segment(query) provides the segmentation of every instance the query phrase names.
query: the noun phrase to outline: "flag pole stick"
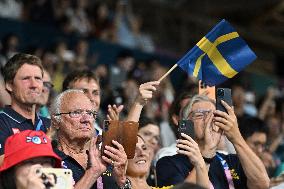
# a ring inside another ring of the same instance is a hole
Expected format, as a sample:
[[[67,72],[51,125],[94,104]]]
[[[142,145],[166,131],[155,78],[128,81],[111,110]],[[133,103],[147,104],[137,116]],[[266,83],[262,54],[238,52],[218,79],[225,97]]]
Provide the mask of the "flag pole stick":
[[[173,65],[162,77],[158,80],[160,82],[174,70],[178,65],[179,64],[177,64]]]

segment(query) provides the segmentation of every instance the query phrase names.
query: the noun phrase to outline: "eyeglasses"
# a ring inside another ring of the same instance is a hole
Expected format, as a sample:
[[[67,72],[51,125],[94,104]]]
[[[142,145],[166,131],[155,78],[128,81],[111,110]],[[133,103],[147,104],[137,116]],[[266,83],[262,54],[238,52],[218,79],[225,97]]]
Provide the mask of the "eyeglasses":
[[[200,119],[204,119],[212,110],[208,109],[197,109],[199,110],[192,111],[189,115],[189,119],[194,120]]]
[[[50,82],[43,82],[43,86],[47,88],[49,90],[50,90],[55,86]]]
[[[84,114],[95,119],[96,119],[97,115],[97,112],[93,110],[83,110],[80,109],[76,110],[68,112],[64,112],[56,114],[55,115],[55,116],[59,116],[63,114],[70,114],[68,115],[72,118],[78,118],[83,116],[83,114]]]

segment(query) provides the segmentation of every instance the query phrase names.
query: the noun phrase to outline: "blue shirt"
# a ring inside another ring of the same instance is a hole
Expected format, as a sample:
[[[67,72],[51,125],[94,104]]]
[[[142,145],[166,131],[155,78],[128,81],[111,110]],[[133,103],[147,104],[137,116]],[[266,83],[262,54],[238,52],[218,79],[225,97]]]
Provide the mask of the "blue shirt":
[[[24,117],[20,114],[11,108],[11,106],[6,106],[0,113],[0,155],[4,155],[4,147],[6,139],[10,136],[25,130],[35,130],[38,126],[40,131],[41,130],[46,133],[47,132],[47,128],[49,128],[51,123],[50,119],[46,118],[36,115],[35,118],[35,124],[33,124],[31,119],[28,119]]]

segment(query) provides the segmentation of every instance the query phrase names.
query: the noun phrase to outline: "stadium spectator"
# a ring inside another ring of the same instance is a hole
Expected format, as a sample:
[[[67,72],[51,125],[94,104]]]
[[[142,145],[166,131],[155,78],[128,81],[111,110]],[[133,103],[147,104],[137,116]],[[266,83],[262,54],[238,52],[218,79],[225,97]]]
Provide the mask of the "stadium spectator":
[[[0,154],[3,155],[4,151],[4,145],[6,140],[9,136],[20,132],[24,130],[41,130],[46,132],[50,125],[50,120],[46,118],[39,116],[36,112],[36,107],[40,102],[40,97],[42,93],[43,87],[43,69],[41,61],[38,57],[32,55],[19,53],[11,57],[3,69],[3,73],[4,77],[6,90],[8,91],[11,96],[11,106],[6,106],[0,114],[0,127],[1,131],[0,136]]]
[[[37,105],[37,110],[40,116],[50,118],[49,110],[50,98],[51,93],[53,88],[53,83],[52,85],[50,74],[44,68],[43,81],[43,88],[42,93],[40,97],[40,101],[38,107]]]
[[[50,139],[46,136],[44,132],[38,131],[27,130],[20,133],[18,133],[7,138],[5,145],[5,156],[4,161],[0,168],[0,188],[5,189],[29,189],[33,188],[42,189],[49,188],[54,184],[53,179],[48,175],[44,175],[47,177],[43,177],[43,173],[41,172],[41,168],[49,168],[53,167],[57,168],[61,168],[61,159],[54,153],[52,148]]]
[[[254,152],[263,162],[269,175],[272,177],[276,166],[273,158],[270,152],[266,149],[268,132],[268,128],[265,123],[265,122],[260,119],[255,117],[250,117],[252,118],[244,118],[240,120],[239,121],[239,129],[242,135],[246,142],[249,146]]]
[[[238,127],[237,119],[235,114],[233,108],[223,101],[222,104],[227,110],[228,114],[215,109],[215,102],[206,96],[200,95],[196,95],[192,99],[188,107],[188,111],[183,112],[193,121],[195,135],[195,139],[197,143],[202,155],[208,166],[208,170],[211,187],[224,189],[233,187],[237,189],[252,188],[269,188],[269,178],[266,172],[264,165],[255,153],[250,148],[242,137]],[[158,161],[157,166],[158,186],[174,184],[186,181],[196,182],[195,171],[192,167],[193,162],[188,159],[192,153],[189,147],[195,142],[190,138],[188,136],[187,143],[183,143],[188,148],[184,148],[185,151],[179,149],[177,155],[164,157]],[[233,144],[236,150],[237,154],[232,154],[226,155],[216,152],[217,147],[223,132]],[[177,147],[180,147],[181,143],[179,141]]]
[[[104,188],[118,188],[124,186],[127,182],[125,174],[127,163],[127,157],[122,146],[117,141],[113,141],[113,147],[107,146],[102,155],[101,156],[96,144],[97,137],[95,137],[95,130],[92,123],[95,121],[97,114],[94,105],[82,90],[71,89],[63,92],[54,100],[51,113],[52,127],[56,130],[56,134],[58,141],[58,145],[54,149],[57,154],[61,157],[64,162],[64,167],[72,170],[75,182],[76,182],[75,188],[99,188],[103,185]],[[106,172],[108,165],[112,165],[112,171]]]
[[[176,154],[178,149],[176,147],[176,138],[177,140],[179,135],[178,130],[178,123],[180,119],[180,114],[181,110],[190,100],[192,96],[191,92],[181,92],[175,99],[171,105],[169,109],[168,116],[168,122],[164,122],[160,125],[161,127],[161,140],[162,144],[164,147],[159,150],[155,158],[155,162],[156,162],[161,158],[165,156],[171,156]]]
[[[63,83],[62,87],[63,91],[67,90],[68,89],[79,89],[83,91],[89,98],[93,104],[95,108],[95,110],[99,113],[100,117],[103,117],[103,113],[101,111],[100,113],[101,96],[101,92],[99,80],[93,72],[88,70],[81,70],[83,71],[77,70],[79,71],[74,71],[68,74],[64,80]],[[107,119],[112,120],[117,120],[119,119],[119,115],[123,108],[123,106],[109,105],[108,106],[108,110]],[[102,130],[100,126],[101,125],[103,120],[98,120],[98,124],[95,124],[95,127],[99,133],[101,136]]]

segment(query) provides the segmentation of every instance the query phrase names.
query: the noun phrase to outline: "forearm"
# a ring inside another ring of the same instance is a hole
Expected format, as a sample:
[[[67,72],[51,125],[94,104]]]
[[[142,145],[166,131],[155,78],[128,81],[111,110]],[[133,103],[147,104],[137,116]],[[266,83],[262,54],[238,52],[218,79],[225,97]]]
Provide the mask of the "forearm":
[[[196,174],[196,170],[194,167],[190,172],[188,176],[186,177],[185,182],[194,183],[196,183],[196,179],[197,175]]]
[[[88,189],[92,187],[98,178],[99,178],[100,174],[92,172],[91,170],[86,170],[85,174],[84,175],[75,185],[74,189]]]
[[[196,184],[205,188],[208,188],[209,189],[209,183],[210,183],[208,175],[209,165],[210,167],[209,163],[207,166],[204,162],[204,164],[195,168],[196,170]]]
[[[267,174],[266,170],[262,162],[256,154],[252,151],[243,138],[241,138],[241,139],[234,143],[233,143],[235,148],[241,164],[245,174],[247,178],[247,184],[248,188],[253,189],[255,188],[258,189],[264,188],[265,189],[269,187],[269,178]]]
[[[137,122],[139,121],[140,115],[142,111],[143,107],[144,106],[140,104],[142,103],[137,102],[136,100],[133,105],[132,105],[129,113],[126,120],[128,121],[132,121]]]

